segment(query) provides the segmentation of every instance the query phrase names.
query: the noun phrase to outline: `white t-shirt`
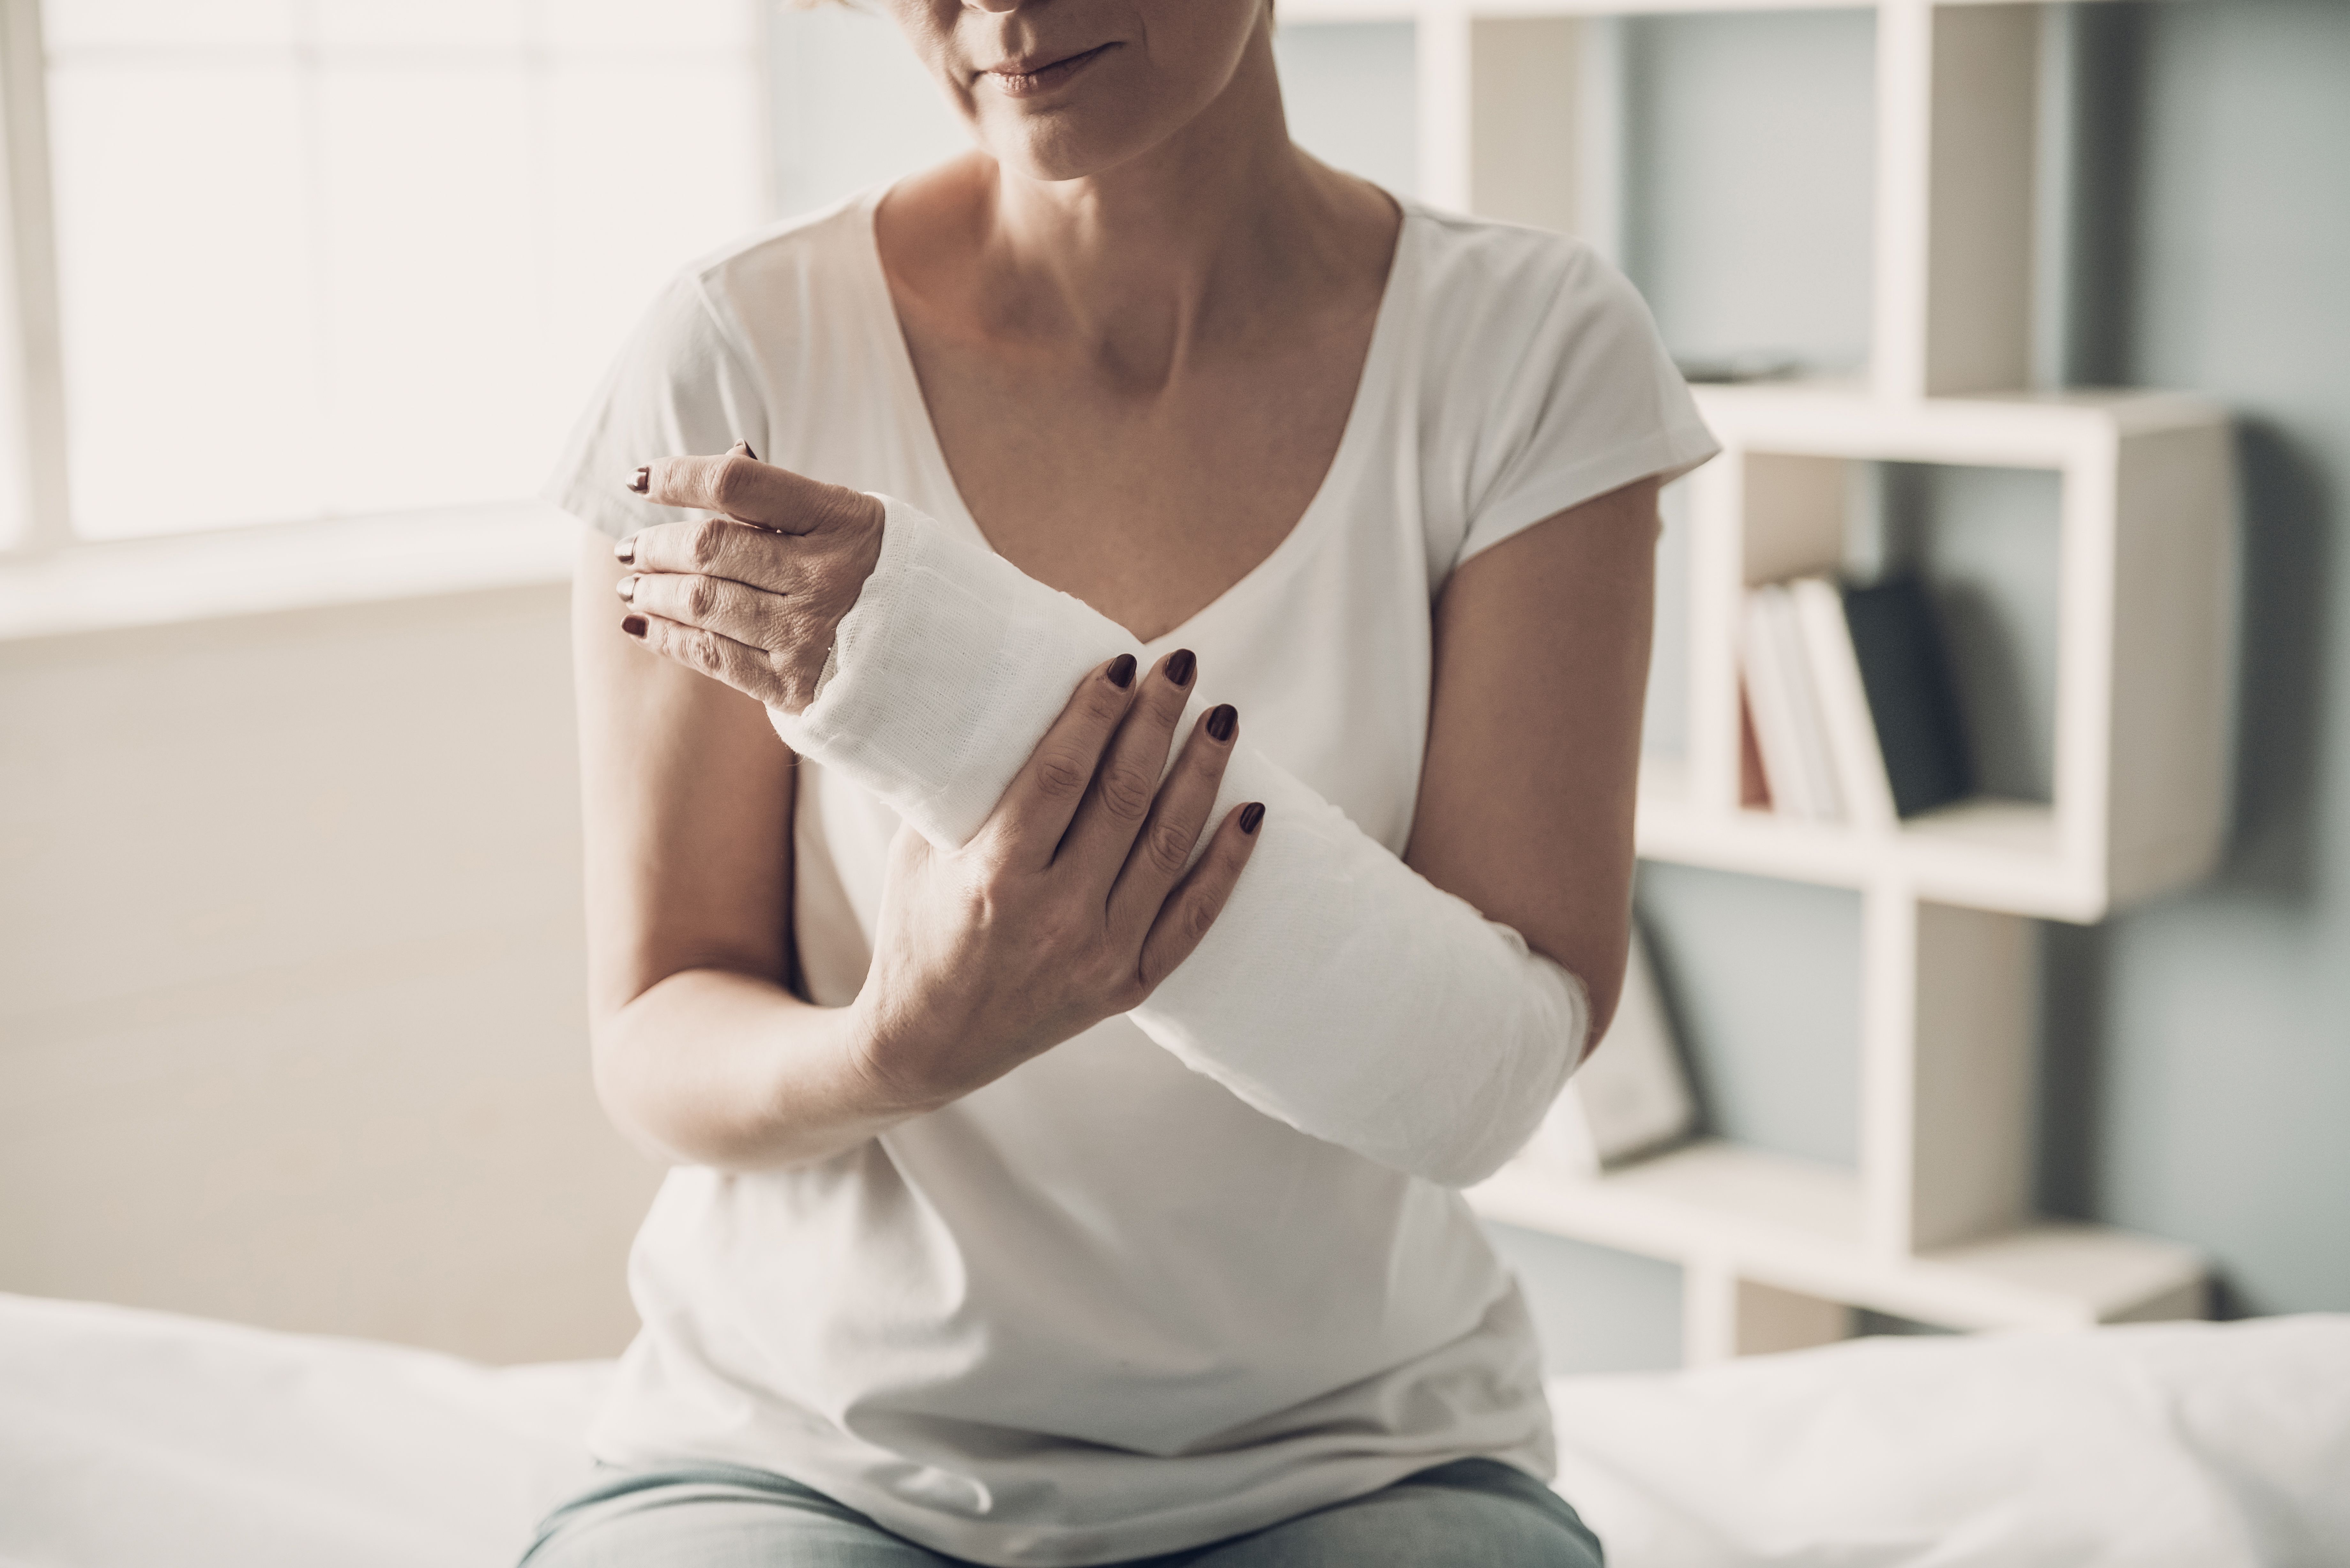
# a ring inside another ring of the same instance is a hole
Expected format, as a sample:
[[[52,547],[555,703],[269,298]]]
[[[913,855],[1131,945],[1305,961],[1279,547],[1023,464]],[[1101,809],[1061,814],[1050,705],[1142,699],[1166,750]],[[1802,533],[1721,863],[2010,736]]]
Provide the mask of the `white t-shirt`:
[[[1161,1553],[1254,1529],[1455,1459],[1484,1454],[1547,1476],[1551,1459],[1537,1350],[1523,1301],[1458,1194],[1307,1136],[1254,1110],[1113,1018],[957,1102],[814,1167],[750,1175],[673,1169],[635,1244],[629,1280],[644,1324],[590,1439],[599,1457],[626,1465],[714,1459],[783,1472],[941,1552],[992,1564],[1082,1564]],[[1247,576],[1149,650],[1196,649],[1203,696],[1237,704],[1253,742],[1399,855],[1412,820],[1431,696],[1431,602],[1459,562],[1530,524],[1645,475],[1685,472],[1715,450],[1634,290],[1584,245],[1549,234],[1451,216],[1409,202],[1355,402],[1330,471],[1295,530]],[[831,482],[899,496],[977,539],[931,427],[872,237],[877,192],[759,234],[694,266],[659,300],[574,436],[547,498],[614,535],[677,516],[624,493],[619,476],[652,455],[718,452],[746,437],[764,459]],[[804,760],[795,801],[794,919],[806,995],[822,1005],[847,1004],[864,980],[896,815],[860,788]],[[1299,1040],[1298,1050],[1344,1051],[1345,1041]]]

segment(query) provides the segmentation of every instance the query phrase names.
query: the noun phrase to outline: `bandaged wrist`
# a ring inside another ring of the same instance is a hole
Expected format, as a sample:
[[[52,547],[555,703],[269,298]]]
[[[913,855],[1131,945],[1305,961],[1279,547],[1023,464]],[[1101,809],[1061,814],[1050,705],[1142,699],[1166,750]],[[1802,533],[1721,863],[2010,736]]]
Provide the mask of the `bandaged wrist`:
[[[1229,762],[1211,824],[1240,801],[1262,800],[1269,808],[1247,868],[1200,946],[1131,1016],[1156,1043],[1261,1111],[1392,1167],[1457,1186],[1483,1177],[1525,1140],[1580,1057],[1589,1012],[1581,983],[1500,924],[1418,875],[1319,795],[1243,740]],[[935,844],[959,847],[974,835],[1086,673],[1119,652],[1142,653],[1132,635],[1073,597],[1052,590],[915,509],[889,497],[880,556],[856,605],[843,619],[815,700],[799,714],[770,713],[785,742],[874,793]]]
[[[1118,654],[1143,652],[1130,634],[1074,597],[1045,587],[993,552],[956,538],[935,518],[883,495],[885,516],[880,552],[858,599],[840,622],[814,699],[798,715],[769,710],[775,730],[794,750],[845,774],[882,800],[933,844],[959,848],[975,835],[1086,672]]]

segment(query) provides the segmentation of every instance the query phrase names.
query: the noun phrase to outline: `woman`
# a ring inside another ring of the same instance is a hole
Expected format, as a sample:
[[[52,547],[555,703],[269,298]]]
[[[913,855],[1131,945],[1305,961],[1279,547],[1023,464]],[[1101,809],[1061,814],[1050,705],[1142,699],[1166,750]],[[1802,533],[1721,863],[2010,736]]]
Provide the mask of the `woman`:
[[[592,525],[576,596],[598,1087],[618,1125],[673,1166],[630,1265],[644,1326],[594,1433],[600,1481],[550,1519],[531,1563],[1000,1564],[1596,1563],[1596,1543],[1547,1488],[1547,1422],[1527,1314],[1454,1190],[1499,1162],[1606,1024],[1623,971],[1658,483],[1713,450],[1636,296],[1572,241],[1437,214],[1315,162],[1286,137],[1264,0],[889,0],[895,19],[965,119],[974,153],[702,262],[658,303],[576,436],[549,496]]]

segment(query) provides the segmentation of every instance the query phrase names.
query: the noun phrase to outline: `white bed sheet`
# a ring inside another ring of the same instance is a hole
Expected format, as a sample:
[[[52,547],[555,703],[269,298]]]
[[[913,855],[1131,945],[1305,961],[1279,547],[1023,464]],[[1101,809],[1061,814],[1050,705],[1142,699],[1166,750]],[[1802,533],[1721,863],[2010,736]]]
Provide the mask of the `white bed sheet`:
[[[1558,1485],[1602,1535],[1616,1568],[1795,1564],[1864,1568],[2350,1568],[2350,1316],[2314,1315],[2230,1324],[2147,1324],[2058,1334],[1867,1339],[1793,1355],[1758,1357],[1674,1376],[1558,1380],[1551,1391],[1563,1449]]]
[[[2321,1315],[2238,1324],[2150,1325],[2058,1335],[1868,1341],[1680,1374],[1557,1380],[1563,1489],[1607,1540],[1613,1568],[1814,1565],[1818,1568],[2343,1568],[2350,1563],[2350,1316]],[[503,1568],[518,1555],[537,1517],[587,1473],[577,1436],[609,1373],[605,1363],[493,1369],[402,1347],[279,1334],[127,1309],[0,1295],[0,1563],[17,1568]]]
[[[0,1294],[0,1564],[16,1568],[505,1568],[520,1555],[539,1516],[590,1470],[579,1438],[610,1369],[604,1362],[494,1369],[401,1346],[278,1333],[157,1313]]]

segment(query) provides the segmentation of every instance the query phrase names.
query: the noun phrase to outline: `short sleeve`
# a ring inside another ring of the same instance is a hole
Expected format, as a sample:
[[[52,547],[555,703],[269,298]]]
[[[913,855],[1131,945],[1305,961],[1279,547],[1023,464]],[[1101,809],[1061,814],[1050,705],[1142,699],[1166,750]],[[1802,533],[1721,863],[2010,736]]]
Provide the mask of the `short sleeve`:
[[[765,399],[701,277],[690,274],[673,282],[653,304],[619,353],[570,435],[541,498],[615,538],[678,517],[675,510],[653,504],[627,492],[623,482],[628,472],[653,457],[722,452],[741,439],[758,442],[765,429]]]
[[[1558,240],[1557,265],[1512,270],[1508,297],[1481,315],[1488,364],[1509,367],[1488,393],[1467,474],[1466,525],[1453,566],[1536,523],[1644,477],[1677,478],[1720,451],[1636,289],[1586,245]]]

